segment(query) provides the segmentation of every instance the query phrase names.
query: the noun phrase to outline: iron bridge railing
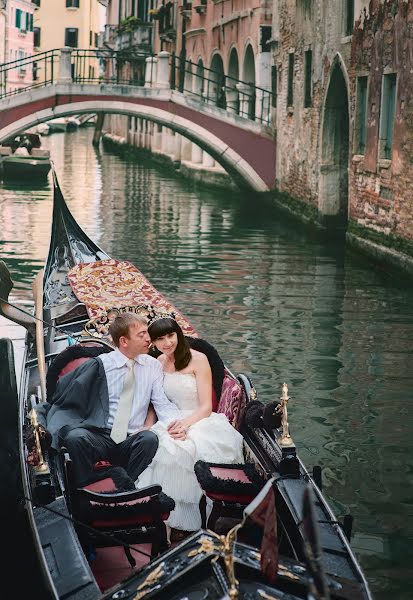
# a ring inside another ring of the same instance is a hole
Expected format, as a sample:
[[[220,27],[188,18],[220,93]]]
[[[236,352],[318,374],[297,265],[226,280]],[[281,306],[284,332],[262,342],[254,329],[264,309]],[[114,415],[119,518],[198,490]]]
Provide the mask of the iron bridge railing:
[[[169,58],[169,84],[171,89],[175,89],[193,98],[226,110],[243,118],[270,125],[273,102],[273,95],[271,91],[207,68],[172,54]],[[158,59],[156,55],[130,50],[120,50],[103,49],[91,50],[73,49],[68,53],[70,62],[66,67],[65,79],[80,84],[100,84],[105,83],[144,87],[158,87]],[[61,64],[65,59],[63,51],[56,49],[0,65],[0,99],[34,89],[58,83],[62,76]],[[7,85],[17,73],[22,73],[24,68],[25,81],[17,89],[7,89]],[[26,81],[31,72],[31,81]]]

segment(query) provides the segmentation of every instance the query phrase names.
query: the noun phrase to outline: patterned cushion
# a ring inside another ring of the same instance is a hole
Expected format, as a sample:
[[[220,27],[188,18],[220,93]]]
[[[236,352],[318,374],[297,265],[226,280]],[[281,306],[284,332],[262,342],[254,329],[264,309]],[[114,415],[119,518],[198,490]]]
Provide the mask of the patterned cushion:
[[[237,429],[240,427],[240,414],[246,403],[246,398],[244,390],[240,383],[235,379],[226,373],[223,382],[221,395],[217,410],[217,413],[221,413],[225,414],[231,424]]]

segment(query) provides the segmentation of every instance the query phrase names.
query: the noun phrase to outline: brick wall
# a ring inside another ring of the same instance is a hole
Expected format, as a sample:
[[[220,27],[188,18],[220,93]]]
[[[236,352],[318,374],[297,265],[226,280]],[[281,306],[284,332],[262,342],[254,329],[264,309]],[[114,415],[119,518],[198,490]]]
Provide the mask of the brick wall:
[[[350,84],[353,111],[355,110],[356,82],[358,74],[369,72],[368,89],[366,146],[364,155],[353,155],[350,170],[350,217],[356,225],[364,228],[369,232],[413,242],[413,93],[413,0],[396,0],[381,2],[375,0],[370,3],[369,16],[360,23],[353,36],[350,74]],[[388,160],[379,157],[379,139],[383,74],[397,73],[392,153]]]

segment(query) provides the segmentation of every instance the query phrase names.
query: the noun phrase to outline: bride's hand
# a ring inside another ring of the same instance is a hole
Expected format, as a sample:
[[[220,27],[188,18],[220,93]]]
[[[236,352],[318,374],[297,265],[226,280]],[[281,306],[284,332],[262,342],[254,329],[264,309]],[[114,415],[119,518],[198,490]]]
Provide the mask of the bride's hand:
[[[167,428],[168,432],[171,436],[172,438],[177,439],[186,439],[186,429],[182,421],[180,420],[176,420],[169,423],[169,424]]]

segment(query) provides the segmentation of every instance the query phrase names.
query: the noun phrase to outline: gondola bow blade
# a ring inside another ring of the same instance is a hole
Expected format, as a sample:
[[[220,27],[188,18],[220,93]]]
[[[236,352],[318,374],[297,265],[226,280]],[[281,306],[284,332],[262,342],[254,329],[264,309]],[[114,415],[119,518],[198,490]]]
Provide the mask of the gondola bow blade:
[[[249,518],[263,530],[261,546],[261,569],[263,573],[272,584],[276,580],[278,568],[278,550],[277,527],[277,520],[275,500],[275,491],[274,486],[275,478],[271,478],[266,484],[255,498],[244,510],[244,519]]]

